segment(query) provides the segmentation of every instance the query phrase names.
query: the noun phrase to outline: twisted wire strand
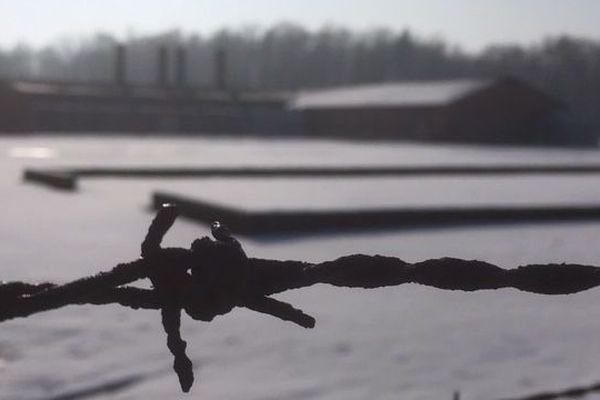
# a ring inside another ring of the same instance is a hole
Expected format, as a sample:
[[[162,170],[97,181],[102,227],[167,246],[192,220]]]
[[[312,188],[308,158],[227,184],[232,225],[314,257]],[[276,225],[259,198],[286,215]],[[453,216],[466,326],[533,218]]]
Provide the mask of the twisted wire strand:
[[[548,295],[562,295],[575,293],[600,286],[600,267],[575,264],[536,264],[521,266],[515,269],[504,269],[484,261],[449,258],[432,259],[412,264],[395,257],[375,256],[357,254],[315,264],[298,261],[283,261],[253,258],[248,260],[256,278],[257,295],[265,296],[322,283],[340,287],[369,288],[368,289],[412,283],[448,290],[472,291],[514,288],[522,291]],[[144,266],[144,260],[138,260],[125,264],[121,264],[111,271],[78,280],[62,285],[51,283],[32,284],[23,282],[0,283],[0,321],[22,317],[71,305],[95,304],[100,305],[115,303],[136,309],[160,309],[160,302],[155,290],[114,286],[145,277],[140,271]]]
[[[395,257],[357,254],[319,263],[248,258],[241,245],[222,224],[214,223],[212,233],[216,240],[205,237],[194,241],[190,249],[178,248],[161,248],[162,239],[177,218],[177,208],[167,205],[160,210],[151,225],[141,247],[142,258],[126,263],[119,264],[109,271],[86,277],[64,284],[50,283],[0,282],[0,322],[72,305],[91,304],[95,305],[116,304],[135,309],[150,309],[161,310],[161,319],[167,338],[167,346],[174,358],[173,366],[183,391],[188,392],[193,385],[194,377],[192,363],[186,353],[187,344],[180,334],[181,310],[196,320],[210,321],[217,316],[226,314],[236,307],[243,307],[309,328],[315,325],[315,318],[289,304],[268,296],[293,289],[297,289],[323,283],[335,286],[369,289],[413,283],[430,286],[441,289],[468,291],[510,288],[545,295],[567,295],[600,286],[600,267],[575,264],[535,264],[506,269],[483,261],[448,258],[433,259],[411,264]],[[138,280],[151,279],[153,289],[142,289],[126,285]]]

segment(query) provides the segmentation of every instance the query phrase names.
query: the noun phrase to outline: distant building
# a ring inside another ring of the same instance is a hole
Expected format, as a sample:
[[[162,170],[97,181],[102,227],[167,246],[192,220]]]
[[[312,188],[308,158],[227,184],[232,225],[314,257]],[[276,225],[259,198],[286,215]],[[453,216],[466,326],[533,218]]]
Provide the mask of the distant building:
[[[273,133],[285,128],[289,116],[285,109],[285,103],[290,96],[278,93],[236,92],[201,90],[190,88],[174,88],[154,86],[60,83],[14,81],[0,83],[0,132],[164,132],[184,132]]]
[[[203,89],[186,86],[183,61],[178,62],[178,80],[170,85],[166,78],[164,51],[160,52],[158,82],[153,86],[128,85],[124,77],[122,49],[118,52],[114,82],[98,84],[37,82],[33,81],[0,81],[0,132],[8,133],[19,132],[100,132],[215,133],[286,135],[299,134],[310,137],[332,137],[368,140],[375,139],[479,143],[524,144],[578,144],[579,140],[575,134],[567,135],[561,124],[561,116],[565,108],[562,102],[516,79],[405,82],[362,85],[323,90],[303,91],[296,94],[275,92],[235,91],[223,86],[215,89]],[[183,52],[177,58],[185,60]]]
[[[302,114],[305,134],[318,137],[340,137],[362,139],[400,139],[421,141],[518,144],[555,144],[576,142],[577,138],[569,138],[561,127],[560,117],[565,107],[560,101],[516,79],[487,80],[413,81],[362,85],[301,92],[290,103],[290,109]]]
[[[233,89],[227,86],[226,55],[220,48],[217,53],[215,71],[217,85],[210,89],[193,87],[186,80],[188,65],[185,48],[176,48],[174,62],[170,64],[169,49],[163,46],[157,49],[156,82],[152,85],[141,86],[130,83],[127,78],[127,48],[118,44],[114,50],[114,74],[111,81],[100,83],[81,83],[26,81],[0,81],[0,132],[8,133],[15,132],[101,132],[222,133],[274,133],[289,129],[291,114],[284,109],[290,95],[284,93],[264,92],[247,92]],[[174,67],[174,73],[170,74],[170,66]]]
[[[300,133],[306,136],[351,138],[367,140],[380,139],[450,142],[536,144],[576,144],[581,141],[572,131],[568,136],[561,125],[561,116],[565,107],[561,102],[516,79],[394,82],[290,93],[243,91],[234,89],[227,80],[227,53],[222,45],[215,53],[215,81],[211,90],[191,87],[186,79],[188,64],[185,48],[176,49],[172,75],[170,69],[169,49],[163,46],[157,49],[156,82],[150,86],[132,85],[127,80],[127,48],[116,44],[114,54],[114,74],[111,81],[97,84],[79,83],[22,81],[0,81],[0,132],[104,132],[219,133],[288,135]]]

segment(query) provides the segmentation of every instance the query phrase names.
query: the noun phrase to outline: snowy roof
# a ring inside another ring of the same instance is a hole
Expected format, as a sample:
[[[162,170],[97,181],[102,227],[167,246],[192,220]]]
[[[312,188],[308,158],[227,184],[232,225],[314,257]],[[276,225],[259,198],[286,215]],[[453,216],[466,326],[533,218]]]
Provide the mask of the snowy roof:
[[[350,108],[381,107],[437,106],[449,104],[474,92],[490,86],[495,82],[491,80],[485,80],[461,79],[463,80],[394,82],[375,84],[350,86],[323,90],[301,91],[290,103],[290,108],[298,110],[307,109]]]
[[[167,98],[177,91],[176,88],[166,88],[158,86],[127,85],[123,86],[108,83],[104,84],[98,83],[64,83],[33,81],[13,81],[8,83],[9,88],[18,93],[26,95],[34,95],[97,97],[117,97],[157,99],[163,99]],[[186,87],[180,92],[188,98],[200,101],[231,101],[233,96],[231,92],[190,87]],[[263,102],[286,102],[291,96],[286,92],[264,91],[243,91],[235,93],[235,100]]]

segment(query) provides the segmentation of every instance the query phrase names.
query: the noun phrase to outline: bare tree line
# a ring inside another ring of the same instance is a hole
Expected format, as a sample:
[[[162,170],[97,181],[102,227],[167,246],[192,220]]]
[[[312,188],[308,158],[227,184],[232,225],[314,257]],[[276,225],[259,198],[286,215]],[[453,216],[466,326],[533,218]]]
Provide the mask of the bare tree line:
[[[531,46],[493,45],[476,54],[466,53],[440,39],[419,38],[407,30],[398,32],[382,29],[358,33],[344,28],[328,27],[312,32],[294,24],[281,24],[265,30],[249,28],[221,31],[209,36],[187,35],[175,31],[149,36],[131,37],[124,42],[127,47],[127,81],[134,83],[155,83],[157,78],[157,48],[165,45],[173,55],[176,48],[187,49],[187,79],[189,86],[215,87],[215,56],[218,48],[223,48],[227,57],[227,82],[232,89],[291,90],[349,84],[399,80],[497,77],[509,75],[521,78],[564,100],[570,107],[576,120],[588,128],[600,129],[600,41],[565,36],[549,38]],[[108,82],[113,81],[115,37],[105,34],[98,34],[81,40],[66,40],[37,50],[23,45],[0,51],[0,78]]]

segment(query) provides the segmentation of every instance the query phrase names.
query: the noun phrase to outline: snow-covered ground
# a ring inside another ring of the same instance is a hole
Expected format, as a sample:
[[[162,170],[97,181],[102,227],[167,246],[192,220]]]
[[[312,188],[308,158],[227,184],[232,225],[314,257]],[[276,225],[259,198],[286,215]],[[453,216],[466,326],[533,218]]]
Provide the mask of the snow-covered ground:
[[[450,400],[453,390],[461,390],[463,399],[501,399],[600,381],[600,288],[572,296],[547,297],[510,290],[470,293],[448,292],[414,285],[375,290],[343,289],[321,285],[279,295],[317,318],[317,328],[308,330],[245,310],[238,310],[209,324],[185,320],[183,332],[196,367],[197,381],[190,395],[181,395],[157,312],[129,310],[117,307],[72,307],[0,324],[0,400],[77,399],[76,392],[120,384],[122,390],[98,395],[97,399],[367,399]],[[145,165],[186,166],[216,165],[394,165],[512,163],[600,163],[600,151],[479,148],[378,143],[169,138],[31,137],[0,139],[0,204],[3,215],[0,225],[0,279],[65,281],[112,267],[118,262],[135,259],[152,214],[148,208],[151,190],[170,188],[240,204],[275,207],[291,198],[295,203],[376,206],[441,203],[470,204],[481,202],[590,203],[600,202],[600,175],[548,176],[508,178],[373,178],[307,181],[220,179],[155,180],[83,179],[79,193],[58,192],[20,181],[24,166]],[[481,259],[508,267],[529,263],[559,262],[600,263],[600,222],[487,226],[399,231],[359,232],[272,240],[241,238],[251,256],[319,261],[349,253],[390,254],[411,261],[444,256]],[[208,231],[204,226],[181,219],[168,235],[167,244],[185,246]]]

